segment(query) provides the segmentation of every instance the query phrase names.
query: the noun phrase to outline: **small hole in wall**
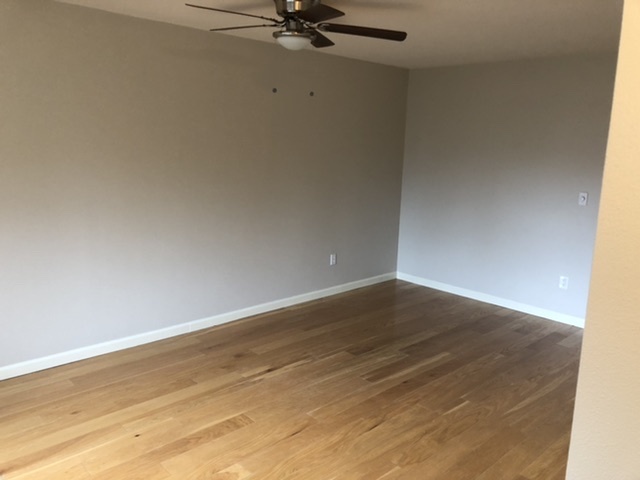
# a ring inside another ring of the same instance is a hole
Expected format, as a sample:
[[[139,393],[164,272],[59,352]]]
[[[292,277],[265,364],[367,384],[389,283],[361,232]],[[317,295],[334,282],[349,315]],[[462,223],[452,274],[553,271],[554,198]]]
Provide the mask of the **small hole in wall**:
[[[274,87],[272,90],[273,93],[277,93],[278,91],[278,89]]]
[[[313,91],[312,90],[309,94],[310,97],[314,97],[315,96],[315,92]]]

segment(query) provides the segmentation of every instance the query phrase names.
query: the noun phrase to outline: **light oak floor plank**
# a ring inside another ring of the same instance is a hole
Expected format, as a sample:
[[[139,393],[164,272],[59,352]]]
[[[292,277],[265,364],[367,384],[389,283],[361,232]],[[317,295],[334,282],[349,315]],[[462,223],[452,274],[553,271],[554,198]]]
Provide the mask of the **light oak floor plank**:
[[[580,329],[399,281],[391,281],[206,330],[0,382],[0,475],[3,480],[104,480],[108,479],[183,480],[398,480],[550,480],[564,478],[582,334]]]

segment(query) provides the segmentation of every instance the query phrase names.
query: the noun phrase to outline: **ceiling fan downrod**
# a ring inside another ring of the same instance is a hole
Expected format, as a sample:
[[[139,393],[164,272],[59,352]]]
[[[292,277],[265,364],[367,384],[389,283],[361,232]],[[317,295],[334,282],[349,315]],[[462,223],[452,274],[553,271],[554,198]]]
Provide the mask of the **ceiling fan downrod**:
[[[281,17],[286,18],[307,10],[312,7],[316,6],[320,4],[320,0],[274,0],[277,12]]]

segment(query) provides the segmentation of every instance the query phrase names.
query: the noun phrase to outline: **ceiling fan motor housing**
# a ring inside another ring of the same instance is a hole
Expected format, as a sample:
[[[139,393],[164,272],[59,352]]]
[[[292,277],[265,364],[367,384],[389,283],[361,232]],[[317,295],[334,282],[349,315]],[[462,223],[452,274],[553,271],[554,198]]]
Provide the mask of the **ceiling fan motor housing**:
[[[277,12],[279,16],[283,17],[283,18],[306,10],[312,7],[316,6],[320,4],[320,0],[274,0],[276,7]]]

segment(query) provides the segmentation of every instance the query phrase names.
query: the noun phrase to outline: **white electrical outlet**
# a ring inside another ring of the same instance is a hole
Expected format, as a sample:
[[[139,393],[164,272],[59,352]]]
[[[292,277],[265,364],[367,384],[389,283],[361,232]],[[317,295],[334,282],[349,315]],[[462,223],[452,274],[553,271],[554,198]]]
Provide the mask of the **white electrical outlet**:
[[[332,266],[336,265],[337,261],[337,256],[335,253],[331,253],[329,257],[329,265]]]
[[[564,276],[560,276],[559,283],[559,288],[562,289],[567,290],[569,285],[569,277]]]

